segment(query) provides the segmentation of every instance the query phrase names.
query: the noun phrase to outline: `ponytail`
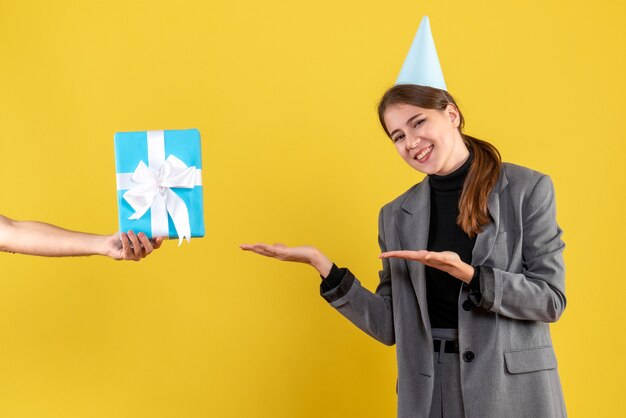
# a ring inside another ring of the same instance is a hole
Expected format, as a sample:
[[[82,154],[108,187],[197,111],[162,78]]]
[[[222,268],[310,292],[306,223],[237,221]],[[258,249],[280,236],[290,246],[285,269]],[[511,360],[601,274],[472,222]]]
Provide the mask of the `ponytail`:
[[[466,234],[472,238],[481,232],[482,228],[492,222],[488,209],[488,203],[489,195],[497,183],[501,169],[501,157],[499,152],[492,144],[462,133],[465,144],[474,157],[464,184],[459,203],[459,214],[456,222]]]

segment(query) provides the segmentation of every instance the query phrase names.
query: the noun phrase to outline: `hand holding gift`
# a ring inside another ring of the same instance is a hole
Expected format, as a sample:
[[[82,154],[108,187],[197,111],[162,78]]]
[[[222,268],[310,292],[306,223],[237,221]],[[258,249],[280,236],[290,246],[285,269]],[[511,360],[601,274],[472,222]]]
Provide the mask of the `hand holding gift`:
[[[64,256],[103,255],[118,260],[140,260],[160,247],[164,237],[179,238],[179,246],[183,239],[204,236],[200,142],[199,132],[193,128],[189,130],[118,133],[115,140],[120,231],[128,231],[105,236],[72,231],[41,222],[16,221],[0,215],[0,251],[43,256]]]
[[[150,239],[143,233],[135,234],[134,231],[128,231],[128,233],[119,232],[105,238],[103,249],[106,255],[116,260],[131,260],[138,261],[150,254],[161,246],[163,239],[161,236],[154,239]]]

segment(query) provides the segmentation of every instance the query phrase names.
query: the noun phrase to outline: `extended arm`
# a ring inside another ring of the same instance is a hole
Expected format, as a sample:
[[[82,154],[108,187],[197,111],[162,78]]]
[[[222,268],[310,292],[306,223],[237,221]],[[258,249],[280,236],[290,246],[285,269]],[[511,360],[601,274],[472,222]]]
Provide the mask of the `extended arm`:
[[[0,215],[0,251],[32,255],[56,257],[69,256],[103,255],[115,259],[138,260],[146,256],[161,245],[162,239],[160,238],[151,241],[142,232],[138,236],[131,231],[127,234],[123,233],[117,233],[109,236],[105,236],[72,231],[45,223],[32,221],[16,221]]]
[[[339,269],[324,255],[317,248],[308,246],[290,247],[280,244],[269,245],[260,243],[251,245],[247,244],[241,245],[241,249],[285,261],[293,261],[308,264],[315,268],[323,278],[328,278],[329,274],[333,275],[327,283],[322,282],[321,287],[322,296],[343,315],[363,331],[386,345],[391,345],[395,343],[392,309],[391,282],[389,260],[383,260],[383,268],[380,272],[380,282],[375,293],[365,289],[348,269]],[[386,249],[381,224],[380,229],[379,243],[382,251]],[[329,288],[324,285],[331,282],[334,284]]]

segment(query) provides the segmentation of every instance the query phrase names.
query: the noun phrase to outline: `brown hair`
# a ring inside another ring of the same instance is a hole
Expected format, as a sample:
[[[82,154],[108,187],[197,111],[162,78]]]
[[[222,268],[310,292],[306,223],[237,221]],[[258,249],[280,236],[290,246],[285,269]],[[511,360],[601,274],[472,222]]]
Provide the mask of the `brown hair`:
[[[491,220],[488,210],[488,198],[499,177],[501,168],[501,157],[499,152],[492,144],[462,133],[464,118],[453,97],[446,91],[431,87],[411,84],[402,84],[394,86],[385,92],[378,105],[378,113],[380,122],[387,135],[391,137],[384,121],[384,113],[389,106],[395,104],[408,104],[427,109],[434,109],[442,111],[450,104],[457,108],[460,118],[460,124],[458,129],[466,146],[473,155],[473,160],[464,184],[459,203],[459,215],[456,222],[470,238],[476,236]]]

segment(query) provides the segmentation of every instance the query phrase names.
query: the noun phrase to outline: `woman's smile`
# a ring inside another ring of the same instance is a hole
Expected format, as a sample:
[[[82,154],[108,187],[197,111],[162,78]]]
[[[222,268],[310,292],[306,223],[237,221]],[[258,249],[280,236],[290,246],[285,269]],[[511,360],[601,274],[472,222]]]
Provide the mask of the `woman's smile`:
[[[429,160],[429,158],[434,147],[434,145],[429,146],[422,149],[417,152],[414,158],[419,161],[419,162],[424,163]]]

